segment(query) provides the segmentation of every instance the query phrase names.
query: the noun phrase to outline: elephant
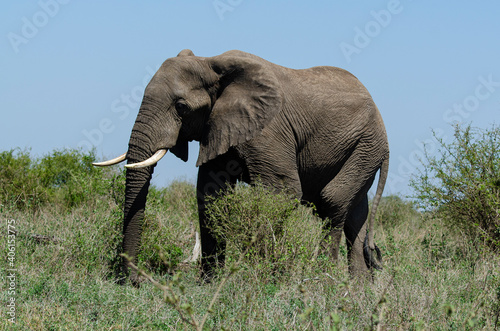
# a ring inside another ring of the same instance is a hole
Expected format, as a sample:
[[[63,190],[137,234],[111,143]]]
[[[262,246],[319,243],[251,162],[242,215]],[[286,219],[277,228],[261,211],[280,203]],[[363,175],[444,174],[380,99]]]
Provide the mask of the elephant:
[[[337,259],[342,232],[345,233],[348,256],[349,273],[356,277],[373,277],[373,269],[380,269],[380,251],[373,242],[373,226],[376,210],[383,192],[388,173],[389,149],[386,131],[381,115],[370,94],[354,75],[338,67],[320,66],[304,69],[293,69],[277,65],[249,53],[234,50],[212,57],[198,57],[190,50],[182,50],[177,56],[167,59],[160,67],[146,87],[143,98],[130,138],[127,152],[118,158],[94,164],[98,166],[107,166],[127,160],[123,231],[123,250],[132,260],[136,260],[149,185],[155,165],[169,151],[185,162],[188,158],[188,141],[199,141],[197,196],[201,244],[201,276],[208,281],[213,277],[214,268],[224,262],[225,243],[217,242],[207,225],[207,204],[239,181],[251,184],[257,181],[274,190],[285,189],[301,200],[315,205],[317,214],[322,219],[330,242],[326,249],[333,262]],[[380,169],[379,179],[370,214],[368,206],[368,191]],[[122,260],[123,270],[135,285],[139,281],[138,274],[129,268],[128,261]]]

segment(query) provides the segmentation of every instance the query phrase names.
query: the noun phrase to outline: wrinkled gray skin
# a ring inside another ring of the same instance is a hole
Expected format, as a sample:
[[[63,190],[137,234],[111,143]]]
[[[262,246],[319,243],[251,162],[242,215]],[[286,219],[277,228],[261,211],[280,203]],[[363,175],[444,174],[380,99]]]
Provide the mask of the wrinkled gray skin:
[[[366,224],[368,209],[367,193],[378,170],[382,169],[375,202],[380,198],[387,175],[389,148],[382,118],[370,95],[361,83],[350,73],[335,67],[318,67],[302,70],[295,70],[276,65],[253,55],[239,51],[232,51],[210,58],[196,57],[190,50],[184,50],[176,57],[165,61],[148,85],[132,132],[126,157],[129,164],[145,160],[160,149],[167,149],[186,162],[188,155],[188,141],[200,141],[200,149],[197,165],[199,169],[197,184],[202,251],[202,274],[208,280],[214,266],[224,261],[224,243],[217,243],[206,226],[205,203],[208,195],[217,195],[238,180],[250,183],[260,180],[267,186],[277,189],[286,188],[305,201],[314,203],[333,240],[330,250],[333,260],[337,258],[342,229],[346,236],[350,274],[370,277],[371,260],[363,255],[363,244],[367,235]],[[141,236],[141,228],[148,189],[154,166],[141,169],[127,169],[124,214],[124,230],[123,251],[135,260]],[[135,284],[138,280],[137,274],[132,271],[130,277]],[[128,269],[124,261],[124,271]]]

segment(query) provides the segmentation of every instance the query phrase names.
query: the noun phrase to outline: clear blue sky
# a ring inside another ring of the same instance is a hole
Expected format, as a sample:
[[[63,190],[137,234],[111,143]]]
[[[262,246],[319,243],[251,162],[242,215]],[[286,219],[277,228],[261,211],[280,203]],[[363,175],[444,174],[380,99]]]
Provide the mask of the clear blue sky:
[[[213,56],[232,49],[247,51],[278,64],[294,68],[328,65],[344,68],[356,75],[370,91],[384,118],[391,148],[391,171],[386,193],[409,193],[407,182],[421,152],[420,142],[425,141],[433,149],[431,128],[446,136],[452,135],[451,122],[458,121],[484,127],[500,123],[500,3],[496,1],[461,1],[447,2],[407,0],[359,1],[259,1],[241,0],[169,1],[100,1],[42,0],[3,2],[0,14],[0,107],[2,114],[0,125],[0,150],[30,147],[34,155],[42,155],[56,149],[95,146],[99,157],[112,157],[125,152],[144,88],[153,71],[166,59],[186,48],[201,56]],[[185,164],[169,153],[155,169],[154,184],[165,185],[177,178],[196,179],[197,146],[192,142],[189,161]]]

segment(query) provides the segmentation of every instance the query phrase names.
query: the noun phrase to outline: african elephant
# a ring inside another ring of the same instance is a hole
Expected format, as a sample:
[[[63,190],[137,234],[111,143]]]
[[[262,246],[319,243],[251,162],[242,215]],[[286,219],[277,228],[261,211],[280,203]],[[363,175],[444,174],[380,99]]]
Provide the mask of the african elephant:
[[[238,181],[253,183],[258,179],[265,185],[273,188],[290,190],[304,201],[313,203],[317,208],[317,213],[324,221],[333,243],[328,249],[335,261],[343,229],[346,237],[350,273],[354,275],[371,275],[371,270],[379,267],[373,252],[380,253],[373,242],[373,229],[367,230],[368,206],[367,193],[379,168],[380,175],[369,223],[372,224],[388,173],[389,148],[385,128],[379,111],[367,90],[352,74],[339,68],[323,66],[297,70],[276,65],[254,55],[239,51],[230,51],[214,57],[197,57],[189,50],[183,50],[175,57],[165,61],[147,85],[139,112],[130,137],[128,151],[116,159],[96,164],[102,166],[127,160],[125,203],[124,202],[123,251],[136,260],[149,184],[155,165],[168,150],[184,161],[188,159],[188,142],[194,140],[200,143],[199,157],[196,164],[199,168],[197,184],[200,232],[202,248],[202,276],[210,278],[214,265],[224,262],[224,243],[217,243],[206,224],[206,202],[208,196],[216,196]],[[133,281],[137,281],[137,275],[133,271],[130,276]],[[129,268],[124,260],[124,271]]]

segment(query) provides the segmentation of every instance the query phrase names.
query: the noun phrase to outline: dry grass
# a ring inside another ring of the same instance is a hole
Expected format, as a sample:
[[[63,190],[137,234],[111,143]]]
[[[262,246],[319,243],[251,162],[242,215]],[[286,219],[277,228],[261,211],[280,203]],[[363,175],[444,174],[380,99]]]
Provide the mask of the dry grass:
[[[425,217],[407,207],[405,201],[386,197],[379,217],[392,217],[390,221],[378,220],[375,239],[383,253],[384,269],[376,274],[374,283],[360,283],[348,277],[345,246],[341,247],[341,259],[336,266],[319,253],[310,258],[318,243],[313,239],[306,242],[298,240],[295,232],[286,230],[274,235],[283,249],[262,255],[262,250],[249,251],[237,266],[238,271],[228,278],[207,318],[205,326],[209,329],[248,329],[267,330],[380,329],[385,330],[494,329],[500,327],[500,258],[482,243],[473,241],[466,234],[446,228],[440,220]],[[16,325],[10,325],[5,316],[0,323],[0,328],[12,327],[19,330],[61,330],[74,329],[97,330],[181,330],[190,328],[164,299],[160,290],[146,281],[139,289],[117,285],[115,275],[117,248],[121,240],[121,208],[111,193],[70,209],[55,205],[44,205],[37,209],[17,209],[2,202],[0,213],[5,228],[8,219],[16,219]],[[185,310],[189,306],[197,320],[204,316],[222,278],[228,274],[242,251],[234,250],[226,267],[211,284],[198,284],[198,266],[175,263],[163,270],[154,267],[160,264],[160,252],[181,261],[189,256],[195,242],[191,226],[197,222],[194,187],[187,183],[176,183],[164,190],[153,189],[147,208],[147,219],[143,243],[143,268],[157,280],[171,285]],[[291,224],[308,238],[318,238],[319,223],[310,221],[311,214],[301,208],[283,216],[285,222],[291,217]],[[1,291],[0,298],[4,303],[10,298],[8,291]],[[284,249],[293,245],[295,239],[303,251]],[[7,248],[7,235],[0,237],[0,246]],[[257,195],[242,188],[245,199]],[[283,206],[275,202],[267,208],[275,211]],[[0,274],[7,275],[8,266],[3,263]]]

